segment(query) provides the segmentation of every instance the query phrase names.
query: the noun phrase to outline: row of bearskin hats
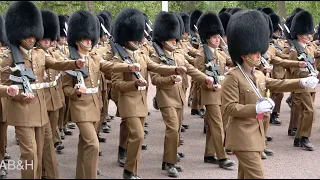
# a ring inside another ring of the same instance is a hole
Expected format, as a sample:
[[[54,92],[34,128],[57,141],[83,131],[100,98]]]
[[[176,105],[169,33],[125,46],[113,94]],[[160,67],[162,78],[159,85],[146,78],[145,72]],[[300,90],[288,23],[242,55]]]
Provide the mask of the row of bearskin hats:
[[[111,12],[103,11],[96,15],[82,10],[74,12],[70,17],[63,15],[57,16],[54,12],[47,10],[40,11],[34,3],[27,1],[19,1],[11,4],[6,13],[4,22],[0,17],[0,24],[6,28],[1,28],[1,39],[6,35],[11,44],[18,46],[20,40],[32,36],[36,37],[38,41],[43,38],[57,39],[61,36],[66,36],[64,30],[66,21],[68,25],[67,39],[69,46],[76,47],[75,42],[84,38],[92,39],[94,45],[98,42],[99,36],[101,37],[103,33],[100,24],[103,24],[109,32],[111,31],[115,41],[121,45],[128,41],[141,41],[149,19],[146,14],[139,10],[132,8],[125,9],[118,14],[111,26],[112,19]],[[264,8],[260,10],[243,10],[239,8],[223,8],[218,14],[211,12],[202,13],[200,10],[195,10],[189,14],[184,12],[177,13],[167,12],[160,12],[156,17],[153,28],[153,41],[158,42],[166,41],[170,39],[181,39],[181,35],[185,32],[195,31],[194,26],[197,26],[200,37],[202,41],[213,35],[218,34],[222,36],[226,34],[228,38],[229,51],[232,59],[238,57],[239,53],[246,53],[250,50],[257,50],[266,51],[271,33],[279,29],[280,17],[270,8]],[[287,19],[286,24],[290,29],[291,33],[291,38],[296,38],[296,34],[302,34],[313,33],[313,19],[310,13],[298,7]],[[266,41],[262,38],[268,34]],[[245,38],[250,37],[250,42]],[[265,41],[266,44],[260,43]]]

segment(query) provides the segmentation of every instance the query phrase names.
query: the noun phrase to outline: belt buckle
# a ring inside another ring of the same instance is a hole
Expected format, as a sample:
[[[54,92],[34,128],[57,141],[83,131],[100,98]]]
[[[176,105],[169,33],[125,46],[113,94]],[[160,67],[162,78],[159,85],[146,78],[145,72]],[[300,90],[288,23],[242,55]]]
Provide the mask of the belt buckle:
[[[138,89],[139,91],[147,89],[146,88],[146,86],[138,86]]]
[[[53,87],[54,83],[55,82],[50,82],[49,85],[51,87]]]
[[[35,83],[36,89],[40,89],[40,83],[36,83],[36,85]]]

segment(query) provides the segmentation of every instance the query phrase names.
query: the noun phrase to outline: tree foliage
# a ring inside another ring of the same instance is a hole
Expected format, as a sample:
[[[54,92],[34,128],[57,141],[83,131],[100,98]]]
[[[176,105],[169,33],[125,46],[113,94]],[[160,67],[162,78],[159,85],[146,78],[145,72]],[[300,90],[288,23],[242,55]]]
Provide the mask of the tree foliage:
[[[162,10],[162,6],[161,1],[34,1],[37,6],[41,9],[50,9],[54,11],[58,14],[70,14],[77,10],[89,10],[94,13],[98,13],[103,10],[107,10],[111,12],[114,18],[120,11],[126,8],[137,8],[141,10],[146,13],[149,17],[151,21],[154,21],[156,14]],[[169,1],[169,11],[176,12],[185,12],[197,9],[204,11],[212,11],[219,12],[223,7],[232,8],[238,7],[244,9],[254,9],[258,8],[269,7],[273,8],[276,13],[280,13],[277,9],[277,5],[275,1]],[[320,8],[320,1],[285,1],[286,13],[287,16],[290,15],[293,10],[298,7],[302,8],[308,11],[313,15],[315,24],[318,24],[320,20],[320,11],[317,10]],[[6,10],[13,1],[2,1],[0,8],[0,13],[4,15]]]

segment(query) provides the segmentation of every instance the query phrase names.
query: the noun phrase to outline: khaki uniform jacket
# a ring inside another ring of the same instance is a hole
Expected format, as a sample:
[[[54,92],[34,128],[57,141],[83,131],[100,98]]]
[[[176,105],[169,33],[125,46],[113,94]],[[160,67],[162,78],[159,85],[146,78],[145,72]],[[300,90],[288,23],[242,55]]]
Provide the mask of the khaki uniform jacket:
[[[230,117],[226,130],[226,134],[225,145],[226,149],[237,151],[262,151],[266,148],[265,141],[265,134],[262,120],[256,120],[256,105],[258,98],[254,92],[250,85],[241,72],[238,67],[236,67],[230,70],[222,84],[222,112],[227,113]],[[263,97],[266,97],[266,88],[273,92],[287,92],[301,88],[299,79],[291,80],[280,80],[268,78],[260,71],[256,70],[256,77],[253,81]]]
[[[119,116],[123,118],[130,117],[146,117],[148,113],[147,100],[147,95],[146,90],[138,90],[135,84],[136,78],[133,72],[128,72],[126,73],[112,73],[112,89],[119,91],[118,104]],[[147,71],[151,71],[166,76],[176,74],[175,68],[177,67],[171,66],[160,65],[154,62],[145,54],[141,51],[137,49],[134,59],[133,55],[130,55],[131,59],[135,62],[140,64],[141,71],[140,72],[143,78],[147,79]],[[124,62],[117,53],[113,59],[116,67]]]
[[[63,89],[66,96],[70,98],[70,112],[72,121],[76,123],[81,122],[96,122],[100,121],[100,110],[101,106],[100,101],[101,97],[98,92],[89,94],[81,94],[79,97],[76,93],[76,89],[74,87],[77,83],[76,78],[71,76],[65,73],[62,78],[63,78]],[[86,88],[95,88],[99,86],[98,81],[100,77],[100,70],[104,73],[108,73],[108,71],[118,72],[129,71],[127,64],[121,64],[116,66],[111,62],[103,60],[97,53],[91,52],[88,57],[88,64],[85,65],[88,70],[88,77],[84,79],[84,81]]]
[[[151,78],[152,84],[156,86],[157,87],[156,96],[156,100],[159,108],[168,107],[183,108],[183,107],[186,103],[186,96],[184,92],[184,83],[185,79],[183,77],[182,82],[178,83],[174,83],[173,81],[174,77],[172,76],[166,76],[164,77],[156,73],[149,73],[151,74]],[[194,80],[199,82],[200,83],[205,83],[206,75],[202,73],[197,69],[190,64],[184,58],[183,54],[182,54],[178,51],[174,51],[172,54],[173,57],[170,57],[166,51],[164,49],[164,54],[165,52],[166,56],[172,58],[175,62],[177,67],[178,66],[184,66],[188,69],[186,74],[191,75]],[[153,61],[159,64],[163,64],[159,58],[158,54],[157,56],[153,57],[152,58]]]
[[[45,70],[46,76],[46,78],[44,78],[44,82],[50,83],[57,82],[57,85],[53,87],[45,88],[44,89],[46,100],[47,111],[55,111],[63,107],[63,106],[65,102],[64,94],[60,92],[62,91],[62,89],[61,78],[57,79],[57,78],[61,72],[57,70],[51,69],[47,69]],[[64,58],[58,54],[58,50],[54,48],[51,48],[47,51],[58,61],[64,61]]]
[[[37,90],[32,90],[35,94],[35,98],[29,101],[25,101],[21,95],[16,96],[8,98],[7,105],[7,114],[6,118],[9,125],[15,126],[34,127],[41,127],[49,122],[47,112],[46,101],[45,96],[44,89],[39,89]],[[31,49],[31,58],[20,49],[26,68],[31,68],[36,78],[35,83],[44,83],[44,75],[45,69],[52,68],[50,69],[65,70],[69,70],[77,68],[75,61],[71,60],[67,61],[56,61],[51,55],[47,54],[41,49]],[[1,65],[2,66],[1,79],[2,84],[9,85],[14,83],[9,79],[9,75],[12,74],[10,67],[14,67],[14,65],[11,52],[8,53],[8,58],[4,58]]]
[[[271,72],[271,77],[277,79],[284,79],[286,71],[285,68],[295,67],[299,67],[299,62],[297,61],[283,59],[286,57],[289,58],[289,56],[285,54],[283,54],[276,48],[271,44],[270,43],[267,53],[270,60],[270,64],[274,65],[273,66],[273,68]]]
[[[302,68],[296,67],[298,68],[290,68],[291,77],[294,79],[295,78],[301,78],[308,77],[309,73],[308,69],[306,68]],[[297,56],[298,58],[298,54],[294,47],[292,47],[290,51],[289,58],[290,59],[298,61]],[[314,58],[316,54],[315,48],[314,50],[312,47],[313,46],[307,46],[306,45],[305,50],[306,53]],[[306,89],[301,89],[293,91],[296,93],[311,92],[316,92],[316,89],[314,88],[304,88]],[[314,68],[316,69],[315,65],[314,63]]]
[[[214,104],[217,105],[221,105],[221,91],[215,91],[214,92],[213,87],[209,87],[205,84],[201,85],[201,104],[204,105],[210,105]],[[214,63],[220,66],[220,72],[221,73],[219,78],[221,81],[224,77],[226,66],[230,66],[233,64],[231,60],[221,49],[217,48],[214,54],[211,50],[212,57],[214,58]],[[203,47],[199,47],[199,52],[197,55],[195,66],[197,68],[204,73],[205,73],[206,69],[205,65],[206,63],[206,58],[205,53]]]

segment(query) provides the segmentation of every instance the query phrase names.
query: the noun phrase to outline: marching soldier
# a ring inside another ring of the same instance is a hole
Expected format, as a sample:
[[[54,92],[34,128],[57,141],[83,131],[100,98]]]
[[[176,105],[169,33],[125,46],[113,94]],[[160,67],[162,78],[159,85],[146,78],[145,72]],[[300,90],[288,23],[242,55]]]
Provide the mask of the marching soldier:
[[[229,169],[233,166],[235,166],[235,162],[229,159],[224,148],[224,132],[222,120],[221,109],[221,85],[220,81],[223,80],[226,66],[231,66],[232,62],[230,58],[220,49],[218,48],[220,44],[220,37],[224,35],[224,30],[221,22],[217,14],[212,12],[207,12],[209,13],[202,14],[197,23],[199,33],[203,46],[199,48],[199,52],[200,52],[197,56],[195,63],[195,67],[204,73],[208,70],[213,72],[211,73],[218,73],[215,75],[210,75],[215,79],[214,86],[210,87],[203,85],[201,87],[201,104],[204,104],[206,108],[206,114],[205,114],[207,126],[206,139],[206,144],[204,158],[204,162],[218,164],[220,168]],[[210,60],[212,64],[212,69],[206,68],[206,64],[210,64]]]
[[[13,73],[9,67],[15,67],[16,62],[23,61],[25,66],[32,74],[29,73],[28,77],[35,75],[35,82],[24,88],[20,85],[19,89],[23,89],[27,93],[22,93],[12,98],[7,98],[6,117],[8,125],[15,126],[20,148],[22,165],[26,168],[21,170],[21,178],[40,178],[42,169],[42,160],[45,126],[49,121],[47,113],[45,94],[43,89],[44,85],[43,81],[44,79],[45,69],[49,68],[63,70],[82,68],[84,64],[82,60],[70,61],[65,61],[61,62],[56,60],[41,49],[33,49],[35,42],[41,40],[44,34],[43,23],[40,11],[34,3],[27,1],[18,1],[11,4],[7,10],[5,18],[5,26],[8,39],[11,45],[7,58],[4,58],[1,65],[3,69],[1,76],[1,83],[8,85],[13,83],[14,79],[9,79],[9,75]],[[33,168],[29,167],[32,163]],[[30,23],[25,24],[26,21]]]
[[[135,71],[139,69],[139,66],[135,64],[133,65],[120,64],[113,68],[113,63],[101,59],[103,58],[95,52],[90,52],[92,48],[98,41],[99,36],[97,28],[98,28],[96,19],[94,15],[87,11],[77,11],[72,14],[68,23],[69,28],[67,33],[68,35],[67,39],[69,47],[77,49],[75,53],[80,55],[82,59],[85,59],[85,67],[88,71],[87,78],[80,82],[75,80],[72,76],[65,74],[63,76],[63,88],[65,95],[70,98],[70,113],[72,121],[76,123],[80,131],[78,147],[78,151],[76,173],[76,178],[97,178],[99,146],[98,138],[96,132],[96,126],[100,119],[100,98],[98,92],[98,82],[100,74],[100,71],[107,73],[110,71]],[[79,79],[83,79],[82,71],[78,71],[81,72]]]
[[[46,105],[49,119],[50,123],[45,124],[45,135],[42,165],[43,163],[43,171],[42,176],[52,179],[59,179],[57,163],[56,154],[54,150],[56,148],[57,152],[61,153],[61,151],[64,147],[60,138],[58,129],[59,111],[63,106],[63,98],[61,98],[61,84],[58,85],[59,80],[60,76],[60,71],[55,70],[51,69],[46,69],[44,77],[44,90],[46,101]],[[54,55],[53,54],[55,50],[51,48],[53,50],[49,50],[52,41],[56,40],[59,32],[59,20],[57,15],[53,11],[45,10],[41,12],[43,22],[44,34],[42,39],[40,40],[37,48],[44,50],[48,54]],[[57,58],[53,56],[58,61],[65,60],[61,57]]]
[[[147,78],[147,71],[152,71],[163,75],[182,74],[186,71],[185,67],[174,67],[159,65],[150,60],[148,56],[141,51],[137,50],[139,49],[138,43],[143,39],[145,19],[143,13],[139,10],[133,8],[129,8],[122,11],[118,14],[114,23],[113,32],[118,51],[120,51],[113,59],[115,66],[121,65],[123,61],[122,57],[130,58],[132,61],[140,64],[141,70],[139,74],[127,73],[112,73],[112,84],[114,89],[119,91],[118,106],[119,115],[127,126],[128,132],[126,160],[123,174],[123,178],[137,178],[139,165],[140,165],[140,159],[141,149],[144,137],[143,125],[148,112],[146,98],[146,91],[145,93],[147,83],[145,79]]]
[[[301,79],[287,80],[279,80],[268,78],[260,71],[255,70],[255,67],[260,65],[261,54],[263,54],[267,51],[269,44],[269,33],[268,26],[262,13],[256,10],[244,10],[233,15],[230,19],[227,30],[228,46],[233,63],[239,66],[229,71],[222,84],[222,107],[230,116],[226,131],[226,139],[225,144],[227,148],[233,151],[239,161],[238,174],[238,178],[244,179],[259,178],[264,178],[264,172],[261,159],[261,153],[265,148],[265,135],[263,125],[264,113],[272,111],[275,103],[269,98],[265,98],[267,89],[278,92],[288,91],[316,86],[319,80],[314,77],[310,77]],[[264,98],[258,99],[258,92]]]
[[[75,125],[71,122],[69,108],[69,100],[66,96],[64,105],[62,109],[60,109],[59,116],[59,127],[61,136],[61,140],[65,138],[65,135],[72,135],[72,131],[69,129],[75,129]],[[59,19],[60,35],[59,37],[57,46],[60,51],[64,56],[68,57],[69,55],[69,50],[67,44],[67,37],[65,23],[68,23],[68,19],[70,19],[65,15],[59,15],[58,17]]]
[[[192,96],[191,115],[198,115],[202,117],[203,118],[205,113],[203,105],[201,105],[201,100],[200,102],[201,97],[200,90],[200,84],[195,82],[192,79],[191,82],[191,88],[193,88],[191,96]],[[199,35],[197,29],[193,26],[196,26],[198,20],[202,13],[200,10],[196,10],[194,11],[193,11],[190,17],[190,29],[191,39],[191,43],[194,48],[198,49],[200,44],[200,40]],[[197,55],[193,56],[196,57],[196,56]],[[192,84],[193,82],[193,86]]]
[[[5,120],[4,116],[6,102],[6,98],[1,98],[0,111],[1,112],[0,123],[0,160],[2,163],[2,160],[6,162],[7,162],[7,160],[11,158],[9,154],[6,152],[7,140],[7,128],[8,126],[6,121],[3,120]],[[7,48],[8,43],[5,31],[4,22],[3,18],[0,14],[0,61],[2,61],[2,57],[4,57],[6,56]],[[1,178],[5,178],[6,176],[6,171],[4,167],[2,167],[1,170],[0,174]]]
[[[166,126],[162,169],[167,171],[169,177],[178,177],[180,172],[182,171],[182,167],[177,165],[177,158],[179,142],[179,134],[182,121],[183,109],[186,99],[183,84],[183,80],[186,80],[180,76],[173,75],[164,77],[153,72],[151,75],[152,84],[157,86],[156,101],[162,114],[163,120]],[[212,85],[213,80],[195,68],[186,61],[183,54],[176,50],[177,40],[181,39],[181,31],[178,18],[174,13],[160,12],[157,17],[154,24],[153,40],[155,49],[159,55],[152,57],[153,61],[160,64],[164,64],[174,66],[185,66],[187,69],[187,74],[193,77],[198,82],[210,84]],[[164,59],[165,58],[168,62],[159,59]]]
[[[290,34],[293,41],[297,41],[297,45],[291,48],[291,51],[289,55],[289,59],[298,60],[298,57],[304,52],[310,60],[314,62],[315,57],[319,56],[314,49],[307,45],[309,42],[309,36],[313,36],[312,35],[314,31],[313,18],[311,14],[307,11],[301,11],[295,15],[292,21],[290,29]],[[315,88],[305,88],[307,89],[298,90],[294,91],[295,95],[299,97],[301,102],[300,116],[298,121],[298,125],[297,130],[295,137],[294,144],[295,147],[302,147],[306,150],[312,151],[314,148],[313,144],[310,142],[309,138],[311,134],[312,127],[315,114],[314,109],[314,100],[316,91]],[[313,70],[306,68],[289,68],[293,78],[300,78],[307,77],[311,75],[317,77],[317,72]],[[310,65],[315,68],[313,63],[309,61]],[[299,51],[298,47],[299,45],[303,52]],[[308,61],[308,59],[303,59],[304,61]]]

